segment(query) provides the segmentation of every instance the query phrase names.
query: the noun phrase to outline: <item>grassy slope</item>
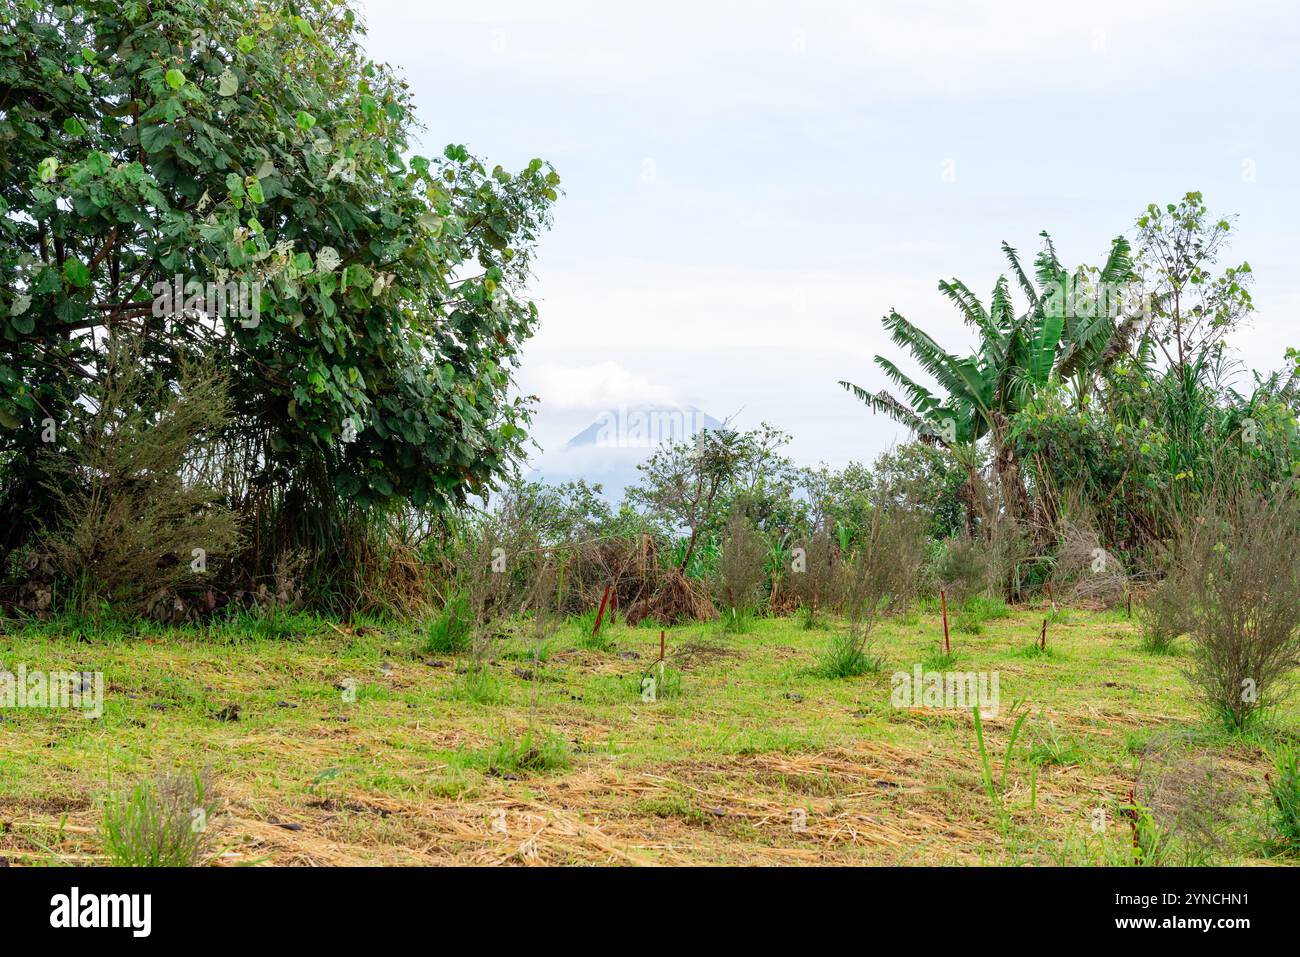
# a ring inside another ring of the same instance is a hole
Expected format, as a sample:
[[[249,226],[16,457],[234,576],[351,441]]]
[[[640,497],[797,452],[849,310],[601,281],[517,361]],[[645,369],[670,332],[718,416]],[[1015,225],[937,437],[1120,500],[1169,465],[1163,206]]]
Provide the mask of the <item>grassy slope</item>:
[[[75,642],[50,629],[0,637],[0,661],[10,668],[95,669],[106,672],[106,715],[94,723],[72,713],[10,710],[0,716],[0,854],[17,863],[100,861],[95,797],[134,778],[177,766],[211,765],[228,806],[219,826],[226,863],[943,863],[1080,863],[1123,855],[1128,826],[1114,817],[1136,774],[1134,750],[1154,732],[1193,728],[1225,780],[1240,788],[1234,836],[1215,861],[1256,861],[1266,759],[1255,738],[1229,738],[1203,725],[1175,659],[1140,652],[1133,625],[1120,615],[1068,611],[1049,631],[1050,657],[1023,654],[1037,636],[1043,613],[1028,607],[984,623],[981,634],[953,633],[957,669],[1000,672],[1002,713],[984,726],[997,776],[1012,721],[1011,702],[1022,698],[1032,728],[1050,720],[1079,744],[1079,764],[1041,770],[1032,809],[1027,734],[1008,775],[1010,822],[1002,828],[983,786],[970,713],[895,710],[890,703],[889,674],[934,655],[942,628],[935,615],[917,613],[885,623],[876,636],[884,673],[831,681],[814,673],[828,630],[804,630],[796,620],[759,620],[750,635],[725,635],[706,625],[670,629],[667,646],[683,677],[679,696],[645,704],[637,693],[638,676],[658,655],[658,630],[613,627],[614,650],[580,649],[572,625],[553,637],[534,681],[528,641],[504,640],[493,665],[495,702],[469,701],[461,658],[425,655],[413,633],[371,627],[354,634],[317,621],[293,638],[241,640],[239,627]],[[573,754],[569,769],[530,774],[492,768],[491,749],[504,736],[517,738],[530,723],[563,736]],[[1095,808],[1105,808],[1110,826],[1099,841],[1088,826]],[[337,686],[349,677],[357,683],[356,701],[347,703]],[[238,721],[214,718],[231,703],[239,706]],[[797,807],[807,812],[806,831],[793,828]],[[1294,730],[1295,708],[1273,719]]]

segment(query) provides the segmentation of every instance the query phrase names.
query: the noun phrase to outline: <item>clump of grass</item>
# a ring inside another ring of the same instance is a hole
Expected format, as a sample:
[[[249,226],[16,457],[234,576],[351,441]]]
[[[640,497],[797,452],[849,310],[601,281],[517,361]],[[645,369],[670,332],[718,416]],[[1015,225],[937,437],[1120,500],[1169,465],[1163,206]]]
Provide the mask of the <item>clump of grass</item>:
[[[498,703],[502,698],[501,682],[487,666],[476,666],[468,669],[448,688],[447,696],[453,699],[484,705]]]
[[[150,781],[146,780],[106,797],[100,827],[100,835],[104,850],[116,866],[137,867],[187,867],[199,865],[210,854],[211,836],[210,819],[216,814],[219,805],[211,785],[210,773],[202,772],[163,774]]]
[[[955,651],[951,652],[944,652],[940,650],[930,654],[922,661],[924,671],[945,671],[951,668],[960,658],[960,653]]]
[[[608,611],[601,622],[600,629],[595,628],[599,610],[589,609],[572,619],[577,632],[577,636],[579,645],[590,650],[601,651],[610,651],[613,647],[615,642],[609,636],[607,629],[610,619]]]
[[[666,819],[671,818],[678,818],[689,823],[698,824],[706,824],[716,820],[706,812],[696,808],[685,798],[675,793],[639,800],[633,807],[636,812]]]
[[[572,763],[568,744],[563,738],[552,732],[537,732],[529,728],[518,739],[503,731],[496,744],[487,752],[486,759],[488,773],[495,774],[509,773],[520,774],[540,773],[568,769]]]
[[[1033,658],[1054,657],[1056,653],[1053,647],[1049,644],[1044,647],[1037,638],[1030,643],[1015,650],[1014,654],[1020,657],[1029,658]]]
[[[1153,656],[1175,656],[1180,654],[1176,636],[1167,632],[1155,631],[1144,631],[1138,644],[1142,651]]]
[[[953,624],[953,629],[958,632],[974,635],[979,635],[983,633],[983,620],[976,615],[963,611],[959,611],[955,617]]]
[[[468,650],[471,644],[472,632],[472,617],[469,597],[463,590],[450,594],[439,612],[430,623],[427,630],[424,648],[427,653],[451,654]]]
[[[860,676],[865,674],[878,672],[883,665],[883,658],[870,652],[869,645],[851,631],[845,631],[836,634],[829,640],[823,652],[817,672],[824,677],[835,679]]]
[[[1278,837],[1276,843],[1282,852],[1290,854],[1300,853],[1300,751],[1290,743],[1282,743],[1269,754],[1274,768],[1265,776],[1273,803],[1269,811],[1269,818]]]
[[[755,617],[751,609],[744,607],[731,607],[726,609],[721,613],[717,629],[726,634],[753,634]]]
[[[661,669],[660,663],[656,662],[647,670],[635,675],[632,684],[633,691],[644,700],[652,700],[649,696],[653,692],[653,701],[679,697],[682,692],[682,683],[681,672],[665,663]]]
[[[1078,764],[1081,758],[1081,751],[1076,741],[1067,733],[1062,733],[1051,719],[1035,723],[1030,729],[1031,743],[1029,754],[1029,763],[1041,767],[1051,765],[1066,767]]]
[[[276,604],[263,608],[243,609],[233,615],[220,627],[218,632],[228,636],[235,644],[246,640],[269,642],[287,640],[304,636],[322,628],[321,622],[310,614],[291,611]]]
[[[825,620],[819,613],[815,606],[807,604],[801,604],[797,610],[797,618],[801,626],[805,630],[818,630],[823,628],[825,624]]]
[[[1008,618],[1011,613],[1010,608],[1001,597],[986,595],[976,595],[967,599],[962,606],[963,612],[976,618],[981,622],[991,620]]]

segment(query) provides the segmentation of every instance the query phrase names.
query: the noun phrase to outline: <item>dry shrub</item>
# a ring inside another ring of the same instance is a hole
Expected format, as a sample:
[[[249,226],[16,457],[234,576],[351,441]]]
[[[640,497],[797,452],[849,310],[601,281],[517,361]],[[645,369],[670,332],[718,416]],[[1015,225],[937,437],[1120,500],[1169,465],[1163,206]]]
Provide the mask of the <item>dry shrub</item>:
[[[964,535],[947,540],[934,562],[930,572],[937,585],[945,591],[952,602],[959,605],[968,598],[987,593],[993,589],[996,581],[992,556],[987,542]]]
[[[1127,593],[1128,579],[1123,562],[1104,548],[1090,510],[1082,505],[1075,503],[1066,507],[1069,517],[1062,517],[1058,533],[1059,542],[1052,578],[1054,594],[1069,604],[1086,607],[1113,608],[1122,603]]]
[[[1300,581],[1296,561],[1300,551],[1300,506],[1287,488],[1271,492],[1227,488],[1208,494],[1199,512],[1182,524],[1174,548],[1176,567],[1160,588],[1170,619],[1186,621],[1193,654],[1187,677],[1202,700],[1231,727],[1241,728],[1259,713],[1259,708],[1279,705],[1292,689],[1291,673],[1300,663]]]
[[[838,569],[838,558],[836,545],[824,530],[820,530],[809,538],[804,546],[802,567],[792,569],[785,579],[788,593],[792,595],[797,606],[807,608],[815,616],[817,612],[835,604]]]
[[[654,592],[637,600],[627,609],[626,620],[629,625],[635,625],[644,619],[651,619],[667,626],[686,621],[709,621],[717,619],[718,613],[713,604],[698,586],[674,567],[665,573],[659,586]]]
[[[1184,593],[1185,585],[1178,580],[1182,572],[1180,568],[1170,567],[1160,581],[1153,588],[1148,588],[1138,604],[1137,615],[1140,624],[1143,647],[1151,653],[1165,655],[1174,653],[1177,640],[1192,629],[1190,610]]]
[[[850,635],[859,655],[865,652],[872,631],[880,616],[905,606],[915,595],[918,576],[927,540],[924,516],[916,510],[895,507],[874,509],[866,542],[846,558],[838,567],[836,591],[842,613],[848,619]]]
[[[214,365],[192,362],[180,366],[175,392],[144,370],[133,347],[117,342],[110,347],[108,364],[97,394],[98,404],[79,437],[71,437],[71,451],[53,458],[52,470],[63,470],[69,482],[52,483],[53,508],[59,518],[44,538],[43,549],[53,566],[77,588],[78,598],[92,608],[105,601],[137,613],[185,612],[182,591],[207,591],[212,565],[235,552],[239,539],[235,516],[221,501],[201,469],[208,447],[228,419],[229,405],[226,377]]]
[[[1220,767],[1213,751],[1198,746],[1194,738],[1184,732],[1155,735],[1143,750],[1135,790],[1139,803],[1149,809],[1162,832],[1175,838],[1190,862],[1203,862],[1226,847],[1226,836],[1233,828],[1233,810],[1243,795],[1241,789]]]
[[[761,601],[763,586],[768,581],[765,566],[767,547],[761,535],[749,520],[742,508],[733,508],[723,529],[721,549],[717,564],[717,597],[722,608],[742,611],[753,607]]]

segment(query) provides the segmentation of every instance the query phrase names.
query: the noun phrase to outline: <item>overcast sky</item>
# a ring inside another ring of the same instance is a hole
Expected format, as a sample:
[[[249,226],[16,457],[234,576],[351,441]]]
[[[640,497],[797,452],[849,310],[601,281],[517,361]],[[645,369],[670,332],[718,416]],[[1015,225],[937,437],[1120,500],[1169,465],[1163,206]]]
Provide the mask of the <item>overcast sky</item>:
[[[934,287],[941,277],[959,276],[985,297],[1003,265],[999,245],[1005,239],[1030,260],[1046,227],[1066,261],[1096,263],[1150,201],[1167,202],[1199,188],[1213,211],[1241,216],[1230,258],[1249,260],[1256,273],[1256,321],[1236,342],[1244,359],[1259,368],[1277,368],[1287,345],[1300,346],[1300,189],[1297,185],[1300,6],[1292,2],[906,3],[550,2],[449,4],[410,0],[362,0],[370,53],[404,73],[415,93],[427,153],[458,141],[489,162],[517,168],[536,155],[555,163],[565,190],[535,265],[541,328],[526,350],[519,384],[542,399],[535,436],[554,449],[612,405],[643,402],[687,403],[749,427],[764,419],[794,435],[790,453],[802,463],[868,460],[905,434],[837,387],[843,377],[874,390],[884,384],[871,356],[894,351],[878,321],[893,306],[955,352],[974,338]]]

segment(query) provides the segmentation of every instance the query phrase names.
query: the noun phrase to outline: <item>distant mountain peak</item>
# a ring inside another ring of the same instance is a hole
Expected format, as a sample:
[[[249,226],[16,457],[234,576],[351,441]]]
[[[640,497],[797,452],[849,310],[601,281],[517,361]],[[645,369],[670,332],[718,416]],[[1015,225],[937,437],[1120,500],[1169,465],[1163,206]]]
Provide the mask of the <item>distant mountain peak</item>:
[[[665,404],[644,404],[630,406],[626,405],[602,412],[592,424],[569,440],[564,448],[652,449],[664,443],[686,441],[702,430],[724,428],[723,423],[696,407]]]
[[[704,430],[723,429],[725,424],[694,406],[665,404],[638,404],[609,409],[597,416],[594,422],[563,445],[542,456],[528,476],[529,480],[558,483],[580,479],[600,485],[609,501],[618,501],[625,488],[639,480],[637,466],[645,461],[658,446],[671,441],[685,442]]]

